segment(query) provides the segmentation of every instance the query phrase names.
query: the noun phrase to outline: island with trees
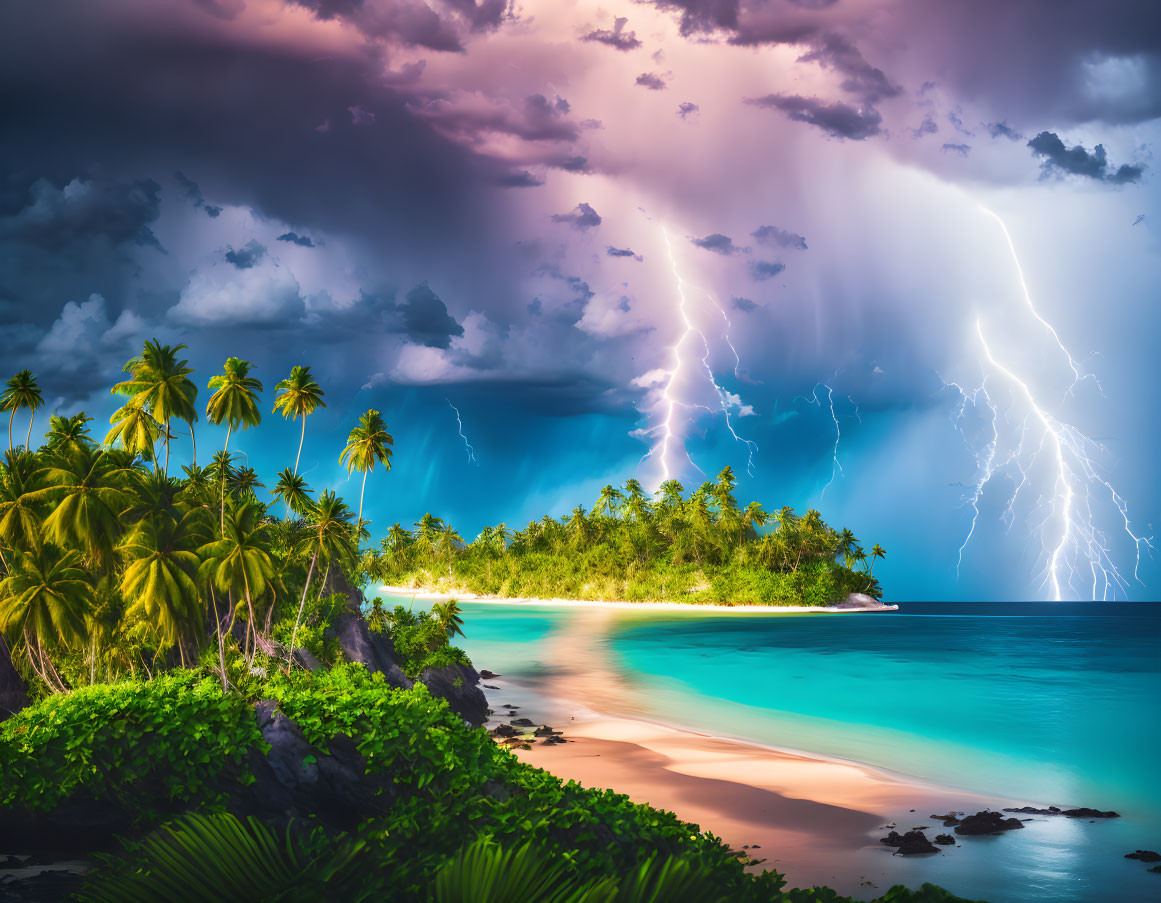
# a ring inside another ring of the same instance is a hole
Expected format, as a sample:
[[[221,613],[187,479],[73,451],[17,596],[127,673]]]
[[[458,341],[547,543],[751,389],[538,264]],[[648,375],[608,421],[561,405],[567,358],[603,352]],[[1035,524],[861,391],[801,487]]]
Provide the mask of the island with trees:
[[[877,543],[867,552],[849,529],[833,530],[813,508],[800,516],[787,506],[771,516],[759,502],[738,505],[734,473],[729,466],[687,496],[678,480],[666,480],[652,499],[635,478],[627,480],[622,491],[607,484],[589,512],[579,505],[559,520],[547,515],[517,531],[503,523],[486,527],[468,544],[454,526],[428,513],[409,531],[398,523],[389,528],[378,549],[365,553],[361,566],[371,578],[396,588],[497,597],[734,605],[831,606],[856,593],[879,600],[883,591],[873,573],[874,562],[886,554]]]
[[[113,391],[124,398],[102,443],[92,437],[86,414],[52,415],[44,441],[32,449],[33,423],[43,398],[27,370],[9,380],[0,409],[29,419],[23,447],[10,440],[0,471],[0,853],[19,856],[21,879],[0,881],[0,899],[108,901],[509,901],[846,901],[828,888],[796,890],[707,831],[614,792],[586,788],[524,764],[480,727],[489,714],[477,672],[451,641],[470,627],[453,603],[395,613],[367,604],[359,588],[369,526],[354,509],[329,489],[314,493],[290,464],[273,479],[273,503],[260,499],[261,475],[239,462],[228,441],[261,424],[260,382],[251,364],[234,357],[207,384],[213,392],[202,410],[193,373],[176,348],[149,341]],[[370,410],[335,448],[345,465],[365,475],[389,467],[393,442],[378,412]],[[207,463],[170,471],[171,444],[185,424],[191,443],[202,414],[227,428],[227,440]],[[277,384],[276,412],[305,422],[324,396],[304,366]],[[591,528],[649,548],[646,526],[662,519],[629,496],[619,521],[604,511]],[[955,903],[948,892],[927,884],[916,891],[896,887],[877,897],[881,903]],[[776,546],[747,536],[758,519],[737,515],[731,556],[772,554]],[[683,556],[728,564],[725,550],[690,535]],[[732,507],[707,491],[690,504],[730,524]],[[798,573],[830,548],[801,552]],[[583,554],[608,554],[595,542]]]

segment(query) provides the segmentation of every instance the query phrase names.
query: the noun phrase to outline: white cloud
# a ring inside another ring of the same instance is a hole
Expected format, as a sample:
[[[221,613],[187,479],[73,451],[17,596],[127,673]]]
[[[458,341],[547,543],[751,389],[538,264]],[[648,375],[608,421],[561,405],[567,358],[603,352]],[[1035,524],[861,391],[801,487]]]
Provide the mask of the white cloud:
[[[60,314],[37,344],[37,350],[42,354],[52,357],[57,365],[70,373],[91,364],[99,350],[113,348],[140,336],[147,324],[136,314],[127,310],[121,312],[115,322],[109,321],[105,297],[94,292],[83,302],[67,301]]]
[[[289,269],[268,261],[244,270],[227,263],[221,263],[193,273],[180,295],[179,302],[168,312],[174,320],[193,325],[250,324],[272,324],[300,318],[306,310],[298,282]]]

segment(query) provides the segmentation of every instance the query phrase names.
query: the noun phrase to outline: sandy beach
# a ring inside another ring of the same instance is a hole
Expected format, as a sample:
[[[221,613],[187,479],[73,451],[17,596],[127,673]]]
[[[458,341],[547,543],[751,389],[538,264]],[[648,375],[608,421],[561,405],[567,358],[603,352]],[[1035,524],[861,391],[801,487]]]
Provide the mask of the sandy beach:
[[[870,898],[891,883],[886,871],[893,851],[878,842],[891,825],[903,831],[922,826],[939,829],[926,832],[930,838],[944,829],[927,816],[952,810],[972,811],[1012,804],[1008,801],[932,785],[911,777],[868,766],[696,732],[635,717],[632,689],[623,684],[615,664],[605,661],[600,646],[585,639],[601,634],[601,623],[617,614],[604,606],[584,611],[585,627],[553,640],[548,654],[566,665],[562,678],[547,685],[523,686],[499,674],[484,681],[493,716],[489,728],[519,716],[561,731],[568,742],[554,746],[533,738],[530,749],[513,749],[519,758],[565,779],[626,794],[635,801],[671,811],[765,863],[753,866],[783,871],[792,886],[828,884],[857,898]],[[518,711],[505,710],[505,704],[520,706]]]
[[[526,605],[581,608],[655,609],[677,611],[724,612],[740,614],[781,614],[830,613],[834,614],[887,612],[898,610],[898,606],[879,603],[874,601],[857,603],[845,602],[835,606],[799,606],[727,605],[650,601],[635,602],[569,599],[565,598],[501,597],[465,592],[448,592],[422,588],[383,585],[378,587],[378,591],[400,596],[407,596],[426,601],[443,601],[452,598],[462,601],[511,605]]]

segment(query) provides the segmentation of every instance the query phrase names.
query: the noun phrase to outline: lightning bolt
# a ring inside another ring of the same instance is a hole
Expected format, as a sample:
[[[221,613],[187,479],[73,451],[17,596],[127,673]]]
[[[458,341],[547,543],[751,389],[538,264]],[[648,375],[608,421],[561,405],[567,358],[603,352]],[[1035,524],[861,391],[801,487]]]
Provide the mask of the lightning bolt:
[[[468,457],[468,463],[477,464],[474,447],[470,443],[463,430],[463,425],[461,415],[459,409],[446,398],[445,399],[455,414],[459,437],[463,440]]]
[[[801,400],[809,404],[813,404],[822,409],[824,400],[819,396],[819,389],[826,390],[826,406],[834,426],[835,437],[832,452],[832,472],[830,478],[824,486],[820,494],[820,501],[825,497],[825,493],[833,484],[838,475],[845,475],[838,453],[841,437],[841,427],[834,403],[834,390],[828,383],[819,383],[814,386],[811,396],[796,396],[795,400]],[[854,416],[861,422],[861,413],[857,404],[849,394],[847,398],[853,408]]]
[[[975,339],[981,348],[986,374],[976,389],[945,380],[944,386],[958,393],[960,400],[954,421],[967,442],[964,421],[968,408],[983,412],[987,439],[975,451],[977,476],[965,503],[972,513],[971,522],[957,557],[957,576],[966,550],[977,528],[983,496],[997,474],[1012,475],[1014,486],[1008,496],[1001,519],[1009,531],[1017,516],[1017,503],[1024,491],[1038,492],[1029,518],[1041,546],[1042,584],[1053,600],[1079,595],[1082,576],[1090,598],[1107,600],[1127,591],[1131,585],[1115,560],[1112,545],[1097,521],[1102,506],[1115,509],[1119,527],[1133,544],[1135,556],[1132,578],[1140,584],[1139,569],[1142,553],[1153,549],[1152,538],[1134,531],[1125,500],[1100,472],[1097,458],[1105,449],[1080,430],[1052,413],[1012,365],[1001,361],[986,337],[982,317],[975,320]],[[1065,399],[1083,382],[1090,379],[1104,395],[1096,375],[1085,373],[1051,324],[1039,313],[1033,302],[1009,231],[1001,218],[992,211],[981,208],[999,223],[1015,264],[1024,303],[1064,358],[1072,377]]]
[[[755,442],[740,435],[735,428],[731,411],[732,407],[742,408],[740,397],[729,392],[717,381],[710,363],[711,347],[705,335],[692,318],[689,288],[678,263],[668,229],[662,224],[661,231],[673,277],[678,302],[677,311],[682,327],[680,334],[671,349],[672,365],[661,373],[658,406],[662,413],[660,422],[652,428],[640,431],[641,435],[659,437],[642,458],[642,462],[651,457],[657,457],[661,483],[672,477],[670,460],[674,445],[680,444],[687,461],[700,472],[681,439],[678,414],[681,409],[693,409],[724,416],[726,427],[735,441],[746,446],[748,454],[747,471],[752,477],[754,456],[759,447]],[[679,398],[680,383],[689,366],[697,366],[698,362],[706,382],[716,395],[717,407]],[[699,289],[715,306],[725,325],[723,336],[735,360],[734,372],[736,376],[740,367],[740,357],[729,336],[730,322],[726,312],[711,293]],[[701,352],[696,364],[687,358],[687,347],[692,343],[701,343]]]

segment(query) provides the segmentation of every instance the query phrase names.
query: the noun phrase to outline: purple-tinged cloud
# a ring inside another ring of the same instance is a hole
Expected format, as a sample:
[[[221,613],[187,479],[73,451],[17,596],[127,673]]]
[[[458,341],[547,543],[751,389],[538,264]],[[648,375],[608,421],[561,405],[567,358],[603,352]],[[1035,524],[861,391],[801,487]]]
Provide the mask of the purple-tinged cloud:
[[[757,309],[759,305],[749,298],[738,296],[734,296],[731,301],[732,307],[743,312],[751,312]]]
[[[734,244],[732,238],[720,233],[713,233],[702,238],[692,237],[691,242],[697,247],[725,256],[744,252],[748,250]]]
[[[629,51],[642,46],[642,42],[637,38],[634,31],[625,31],[625,27],[628,21],[626,17],[615,17],[613,29],[596,29],[583,36],[582,40],[590,42],[596,42],[608,45],[619,51]]]
[[[933,134],[938,132],[938,126],[930,113],[927,113],[918,127],[911,129],[912,136],[917,139],[927,134]]]
[[[1017,141],[1024,140],[1025,136],[1021,134],[1009,126],[1006,121],[988,123],[987,129],[992,138],[1004,137],[1012,141]]]
[[[699,107],[696,103],[688,102],[682,102],[678,108],[677,113],[683,120],[696,113],[699,112]]]
[[[960,143],[944,143],[941,148],[942,153],[951,153],[966,158],[969,154],[971,150],[971,146]]]
[[[241,248],[236,250],[231,246],[227,246],[224,256],[227,262],[239,269],[248,269],[254,267],[260,260],[266,256],[267,250],[265,246],[255,240],[251,240]]]
[[[615,258],[630,258],[639,262],[643,261],[643,256],[627,248],[619,248],[612,246],[606,246],[606,255]]]
[[[854,140],[863,140],[881,133],[882,116],[873,108],[859,109],[842,102],[829,103],[823,100],[795,95],[769,94],[765,97],[745,99],[745,103],[755,106],[778,110],[784,113],[792,120],[814,125],[833,137]]]
[[[582,231],[601,225],[602,219],[599,214],[587,203],[581,202],[574,210],[564,214],[555,214],[551,216],[551,221],[555,223],[568,223],[574,228]]]
[[[801,235],[770,225],[763,225],[752,233],[752,237],[760,243],[775,247],[799,250],[807,250],[806,239]]]
[[[637,77],[635,84],[651,90],[664,90],[666,87],[666,83],[662,77],[654,73],[643,73]]]
[[[786,269],[784,263],[759,260],[750,261],[750,268],[751,276],[754,281],[766,281],[778,275]]]
[[[1059,136],[1051,132],[1043,131],[1026,143],[1035,156],[1043,158],[1042,169],[1044,175],[1061,174],[1072,174],[1114,184],[1123,184],[1137,182],[1143,173],[1144,166],[1124,164],[1114,170],[1109,167],[1106,149],[1098,143],[1090,154],[1081,144],[1068,149]]]
[[[303,247],[312,248],[316,247],[316,243],[309,237],[305,235],[300,235],[292,231],[280,234],[276,240],[290,243]]]

